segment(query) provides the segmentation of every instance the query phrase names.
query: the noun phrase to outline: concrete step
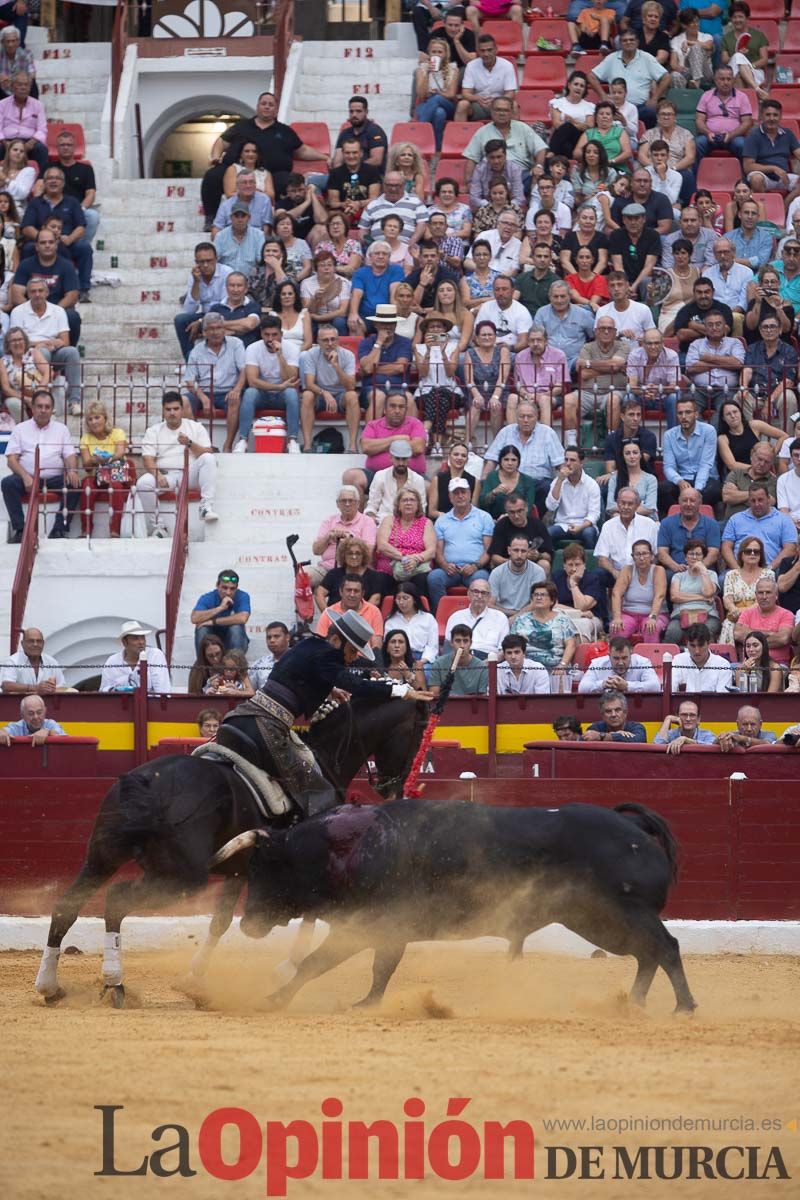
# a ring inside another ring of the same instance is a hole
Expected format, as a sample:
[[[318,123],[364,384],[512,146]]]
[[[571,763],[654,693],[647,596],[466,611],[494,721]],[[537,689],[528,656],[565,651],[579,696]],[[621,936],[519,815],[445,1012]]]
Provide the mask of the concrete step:
[[[81,337],[81,341],[85,346],[86,360],[107,361],[112,358],[121,363],[137,363],[146,362],[178,366],[180,362],[180,352],[176,338],[172,329],[170,339],[142,339],[126,337],[121,331],[114,339],[112,343],[91,337],[88,332],[86,338]]]
[[[95,268],[110,271],[128,272],[127,283],[132,281],[131,272],[135,271],[153,278],[153,283],[146,286],[159,287],[163,283],[162,272],[180,269],[180,276],[173,281],[177,284],[184,284],[188,278],[191,264],[185,261],[185,256],[180,252],[172,254],[153,240],[149,250],[117,252],[110,248],[95,254]],[[159,266],[150,266],[150,258],[166,259],[166,268]],[[112,255],[118,260],[117,267],[112,267],[110,260]],[[101,233],[101,239],[105,240]]]
[[[109,71],[111,64],[111,48],[108,42],[68,43],[54,42],[47,45],[35,55],[37,63],[37,72],[41,66],[54,62],[62,62],[66,65],[75,59],[87,60],[91,62],[104,63]],[[34,28],[30,27],[28,35],[29,40]]]
[[[137,234],[132,231],[133,221],[128,221],[125,231],[104,222],[102,237],[107,252],[117,255],[137,252],[142,255],[145,262],[149,263],[149,255],[141,249],[143,237],[153,242],[153,253],[180,254],[187,264],[191,264],[191,252],[201,237],[201,231],[196,228],[175,230],[167,232],[158,229],[156,221],[141,220]]]
[[[96,287],[92,292],[96,297],[91,306],[92,313],[101,306],[108,308],[112,307],[116,311],[148,307],[153,303],[158,303],[167,299],[171,301],[173,314],[179,306],[178,297],[186,280],[186,271],[173,286],[161,286],[153,288],[144,274],[138,283],[131,279],[121,286],[113,288]]]
[[[337,41],[306,41],[303,45],[303,65],[308,58],[315,59],[334,60],[337,66],[350,63],[361,63],[368,65],[373,61],[378,59],[391,61],[401,55],[409,57],[402,49],[398,50],[397,43],[373,41],[355,41],[348,39],[345,43]]]
[[[120,328],[126,324],[145,324],[149,326],[172,326],[173,319],[180,307],[177,297],[171,294],[163,295],[160,302],[135,300],[134,303],[124,304],[117,301],[115,297],[98,296],[99,303],[81,307],[82,319],[87,330],[90,326],[95,337],[98,331],[102,327],[104,335],[107,329]],[[113,307],[113,323],[111,311]]]
[[[120,194],[131,197],[136,196],[151,198],[162,196],[166,199],[174,199],[194,197],[199,201],[201,180],[192,178],[183,179],[179,181],[163,178],[153,178],[149,179],[141,179],[121,180],[116,183]]]
[[[125,198],[113,195],[102,197],[103,214],[108,218],[115,217],[127,220],[131,229],[135,223],[142,220],[153,223],[159,220],[165,221],[182,222],[187,229],[193,223],[199,223],[202,230],[203,216],[199,211],[198,202],[194,199],[179,199],[154,196],[149,198],[137,197]]]
[[[54,71],[39,78],[40,99],[47,105],[49,111],[51,101],[64,101],[68,99],[85,104],[93,103],[96,96],[103,103],[108,85],[108,73],[104,70],[97,73],[88,73],[84,76],[76,77],[71,76],[65,80],[63,74]]]

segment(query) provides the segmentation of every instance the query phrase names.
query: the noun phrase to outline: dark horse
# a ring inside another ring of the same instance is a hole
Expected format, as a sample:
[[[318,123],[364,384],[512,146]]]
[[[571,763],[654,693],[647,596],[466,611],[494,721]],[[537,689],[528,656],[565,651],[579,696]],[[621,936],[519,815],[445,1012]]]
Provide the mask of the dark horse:
[[[103,799],[79,875],[56,903],[35,988],[51,1003],[64,996],[56,976],[61,943],[87,901],[124,865],[134,860],[144,870],[140,878],[111,885],[106,896],[103,978],[116,1006],[124,1004],[120,950],[120,923],[133,909],[158,909],[205,887],[212,858],[221,847],[243,831],[266,824],[247,786],[228,764],[184,756],[169,756],[144,764],[117,781]],[[374,757],[378,775],[375,786],[385,799],[399,797],[426,722],[427,706],[394,700],[376,705],[374,701],[352,700],[312,726],[305,738],[327,778],[344,801],[346,788],[363,764]],[[206,957],[229,925],[245,879],[223,867],[225,879],[205,951]]]

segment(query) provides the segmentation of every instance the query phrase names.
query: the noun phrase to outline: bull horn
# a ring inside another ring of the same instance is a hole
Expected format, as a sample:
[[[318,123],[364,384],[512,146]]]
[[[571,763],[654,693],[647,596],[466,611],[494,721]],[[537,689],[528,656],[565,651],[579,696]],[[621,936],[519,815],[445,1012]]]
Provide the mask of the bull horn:
[[[258,835],[257,829],[251,829],[232,838],[214,855],[210,863],[211,867],[219,865],[240,852],[253,847]]]

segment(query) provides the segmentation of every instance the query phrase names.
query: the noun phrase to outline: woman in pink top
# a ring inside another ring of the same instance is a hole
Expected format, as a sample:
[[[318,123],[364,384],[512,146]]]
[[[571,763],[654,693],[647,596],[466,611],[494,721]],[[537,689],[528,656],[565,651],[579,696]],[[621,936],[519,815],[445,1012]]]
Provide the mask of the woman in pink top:
[[[376,544],[376,556],[375,569],[399,580],[407,581],[412,580],[422,596],[427,594],[427,575],[436,552],[436,536],[432,522],[424,515],[419,495],[411,488],[401,488],[396,496],[393,515],[385,517],[378,529]]]

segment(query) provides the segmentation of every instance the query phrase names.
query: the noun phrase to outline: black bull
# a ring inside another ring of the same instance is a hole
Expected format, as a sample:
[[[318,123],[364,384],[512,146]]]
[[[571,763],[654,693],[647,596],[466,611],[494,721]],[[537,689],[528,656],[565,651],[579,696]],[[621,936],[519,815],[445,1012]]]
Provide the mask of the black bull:
[[[634,956],[639,966],[630,997],[643,1005],[657,967],[662,967],[673,985],[678,1011],[692,1011],[695,1006],[684,973],[678,944],[659,919],[676,872],[676,844],[665,820],[641,806],[627,803],[612,810],[577,803],[557,809],[518,808],[400,799],[376,809],[341,808],[280,832],[251,831],[235,839],[216,856],[222,862],[252,846],[248,866],[248,900],[241,928],[248,936],[262,936],[276,923],[298,916],[329,918],[333,927],[326,941],[303,961],[294,980],[271,997],[275,1004],[287,1002],[302,985],[365,948],[375,948],[372,986],[365,1003],[380,999],[409,941],[491,934],[507,937],[518,954],[526,934],[556,921],[612,954]]]

